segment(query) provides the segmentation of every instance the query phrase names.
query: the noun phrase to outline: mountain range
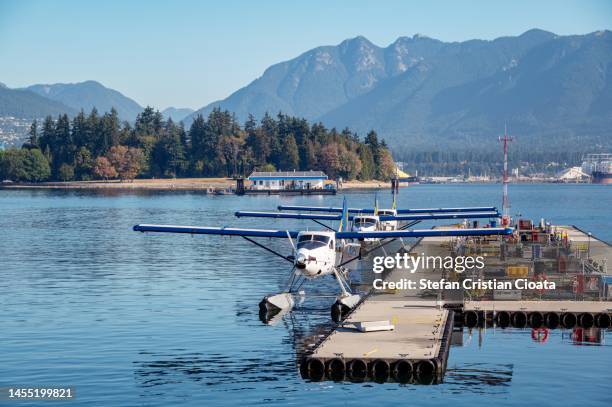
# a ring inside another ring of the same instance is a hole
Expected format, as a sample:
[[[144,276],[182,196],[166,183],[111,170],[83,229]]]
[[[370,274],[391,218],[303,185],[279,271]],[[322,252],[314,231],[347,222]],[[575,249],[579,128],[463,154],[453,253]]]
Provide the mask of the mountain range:
[[[51,115],[56,116],[63,113],[75,114],[76,111],[60,102],[48,99],[28,90],[15,89],[11,89],[2,84],[0,86],[0,117],[14,117],[22,119],[31,119],[43,117],[47,115]]]
[[[245,120],[251,114],[260,119],[266,112],[273,114],[280,112],[303,117],[339,128],[349,127],[362,135],[373,128],[397,149],[449,146],[471,148],[488,143],[492,145],[507,123],[510,131],[522,139],[525,145],[566,147],[575,142],[611,145],[609,130],[612,126],[612,31],[600,31],[584,35],[561,36],[534,28],[516,37],[504,37],[493,40],[472,40],[461,42],[444,42],[424,36],[401,37],[385,48],[380,47],[361,36],[346,40],[335,46],[316,47],[291,60],[272,65],[257,79],[223,99],[207,105],[185,119],[187,124],[198,114],[208,114],[215,106],[235,112],[240,120]]]
[[[114,107],[117,111],[118,115],[121,120],[134,121],[136,117],[143,109],[138,103],[115,90],[108,88],[98,82],[91,80],[83,82],[77,83],[37,84],[29,86],[25,89],[44,97],[62,103],[76,111],[83,109],[87,113],[94,107],[101,113],[109,111]]]
[[[95,81],[87,81],[78,83],[36,84],[24,88],[12,89],[3,84],[0,87],[0,117],[14,117],[18,119],[27,119],[42,118],[48,115],[55,116],[64,113],[73,116],[83,109],[87,114],[95,107],[100,114],[110,111],[113,107],[117,110],[120,120],[134,121],[136,117],[143,109],[138,103],[115,90],[106,87]]]
[[[133,122],[138,114],[143,111],[143,107],[132,99],[113,89],[106,87],[97,81],[90,80],[78,83],[37,84],[19,89],[10,89],[4,84],[0,82],[0,117],[10,116],[25,119],[41,118],[48,115],[56,116],[62,112],[72,116],[82,109],[87,113],[95,107],[99,113],[109,112],[114,107],[117,111],[120,119]],[[165,119],[172,118],[175,122],[179,122],[195,111],[189,108],[181,108],[169,107],[161,111]]]
[[[187,108],[166,108],[161,114],[189,125],[197,114],[207,115],[215,106],[234,112],[242,122],[251,114],[260,119],[266,112],[273,115],[280,112],[301,117],[340,129],[348,127],[362,135],[374,128],[397,151],[452,148],[472,149],[494,144],[505,126],[527,147],[567,150],[578,146],[599,149],[612,148],[609,130],[612,126],[612,32],[607,30],[588,34],[563,36],[534,28],[518,36],[458,42],[445,42],[424,36],[401,37],[386,47],[380,47],[361,36],[346,40],[337,45],[316,47],[290,60],[270,66],[261,76],[224,99],[209,104],[194,112]],[[94,106],[102,113],[114,107],[122,120],[132,121],[143,108],[132,99],[95,81],[66,84],[39,84],[20,89],[10,89],[0,83],[0,118],[10,116],[28,120],[66,112],[71,116],[83,108],[87,112]]]

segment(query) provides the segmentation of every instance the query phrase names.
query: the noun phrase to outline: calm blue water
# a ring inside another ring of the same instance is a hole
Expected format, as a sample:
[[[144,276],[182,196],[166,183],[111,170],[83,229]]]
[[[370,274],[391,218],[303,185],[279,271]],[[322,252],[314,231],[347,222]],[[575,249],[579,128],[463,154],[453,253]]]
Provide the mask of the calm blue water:
[[[332,405],[396,403],[419,405],[527,404],[546,405],[612,405],[612,363],[611,331],[599,332],[600,344],[577,343],[571,330],[554,330],[545,344],[532,341],[529,330],[463,331],[463,345],[451,348],[445,384],[434,386],[388,384],[314,383],[302,381],[296,367],[296,347],[307,336],[329,323],[329,304],[304,304],[305,309],[271,327],[259,322],[257,304],[263,296],[282,288],[288,270],[284,261],[268,255],[239,238],[194,237],[178,235],[143,235],[131,231],[131,225],[142,222],[199,225],[223,225],[270,227],[271,222],[233,218],[235,209],[272,209],[279,204],[338,204],[342,197],[210,197],[194,193],[101,193],[0,190],[0,386],[75,386],[77,398],[65,405],[206,405],[317,404]],[[558,224],[574,224],[603,239],[612,241],[611,209],[612,187],[591,185],[511,185],[512,212],[536,219],[544,216]],[[488,205],[500,202],[500,185],[423,185],[401,189],[400,207]],[[349,193],[350,206],[371,206],[373,193]],[[308,223],[275,221],[277,227],[313,226]],[[378,193],[383,203],[391,201],[389,191]],[[285,242],[271,242],[272,247],[289,250]]]

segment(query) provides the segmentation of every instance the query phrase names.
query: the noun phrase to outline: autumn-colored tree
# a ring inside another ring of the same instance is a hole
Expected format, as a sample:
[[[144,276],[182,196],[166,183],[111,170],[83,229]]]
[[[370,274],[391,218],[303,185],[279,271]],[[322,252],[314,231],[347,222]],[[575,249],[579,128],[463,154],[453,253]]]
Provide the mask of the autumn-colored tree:
[[[116,178],[118,174],[116,170],[110,162],[106,157],[102,156],[97,158],[94,163],[93,168],[93,172],[96,177],[106,180]]]
[[[339,150],[340,160],[340,164],[339,175],[348,180],[356,178],[361,171],[362,167],[362,163],[358,155],[354,152],[350,151],[343,146],[340,146]]]
[[[388,149],[384,148],[378,148],[378,170],[377,177],[378,179],[387,181],[391,179],[395,174],[396,170],[396,166],[391,154]]]
[[[139,173],[141,169],[144,158],[142,150],[137,148],[129,148],[126,157],[126,165],[119,174],[123,179],[133,180]]]
[[[337,143],[331,143],[324,146],[321,150],[319,158],[319,163],[321,167],[326,173],[329,177],[333,179],[337,178],[340,170],[340,159],[338,145]]]
[[[108,159],[111,164],[116,170],[118,175],[121,180],[133,180],[138,174],[142,165],[143,155],[141,149],[132,147],[129,148],[121,145],[119,146],[115,146],[110,149],[108,155]]]

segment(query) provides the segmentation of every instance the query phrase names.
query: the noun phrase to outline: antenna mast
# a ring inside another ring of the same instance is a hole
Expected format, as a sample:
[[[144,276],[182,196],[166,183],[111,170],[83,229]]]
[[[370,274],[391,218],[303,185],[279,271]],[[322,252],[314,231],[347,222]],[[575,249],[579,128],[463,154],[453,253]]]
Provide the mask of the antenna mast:
[[[508,136],[507,131],[507,127],[505,123],[504,130],[504,138],[499,137],[499,142],[503,141],[504,156],[503,177],[503,188],[502,211],[502,225],[506,226],[510,225],[510,206],[508,192],[509,177],[508,176],[508,143],[514,140],[513,138]]]

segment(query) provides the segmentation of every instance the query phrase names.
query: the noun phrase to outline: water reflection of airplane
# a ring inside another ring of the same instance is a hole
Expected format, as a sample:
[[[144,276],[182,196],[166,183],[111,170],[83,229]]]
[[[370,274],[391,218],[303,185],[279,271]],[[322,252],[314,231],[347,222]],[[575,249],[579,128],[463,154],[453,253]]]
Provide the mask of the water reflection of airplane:
[[[248,216],[305,219],[321,219],[322,216],[334,217],[327,220],[339,220],[339,225],[336,231],[329,227],[324,231],[301,231],[257,229],[140,224],[133,227],[133,231],[146,232],[238,236],[279,257],[292,264],[286,289],[281,293],[265,297],[259,306],[263,310],[277,312],[288,312],[295,306],[294,294],[298,294],[305,280],[313,280],[328,275],[334,276],[340,288],[340,293],[332,309],[332,315],[343,315],[355,306],[361,299],[360,295],[351,292],[348,276],[349,271],[345,266],[358,258],[343,259],[344,247],[347,242],[371,238],[384,239],[429,237],[506,235],[512,233],[512,228],[464,228],[377,230],[369,231],[349,230],[350,211],[347,207],[345,198],[340,215],[320,215],[316,218],[303,214],[261,213],[251,212]],[[287,238],[293,250],[291,255],[284,255],[252,238]],[[458,212],[450,214],[423,214],[390,216],[380,217],[384,220],[416,220],[415,216],[430,219],[454,219]],[[489,212],[484,214],[470,210],[465,215],[496,217],[498,212]],[[297,240],[296,246],[293,239]]]

